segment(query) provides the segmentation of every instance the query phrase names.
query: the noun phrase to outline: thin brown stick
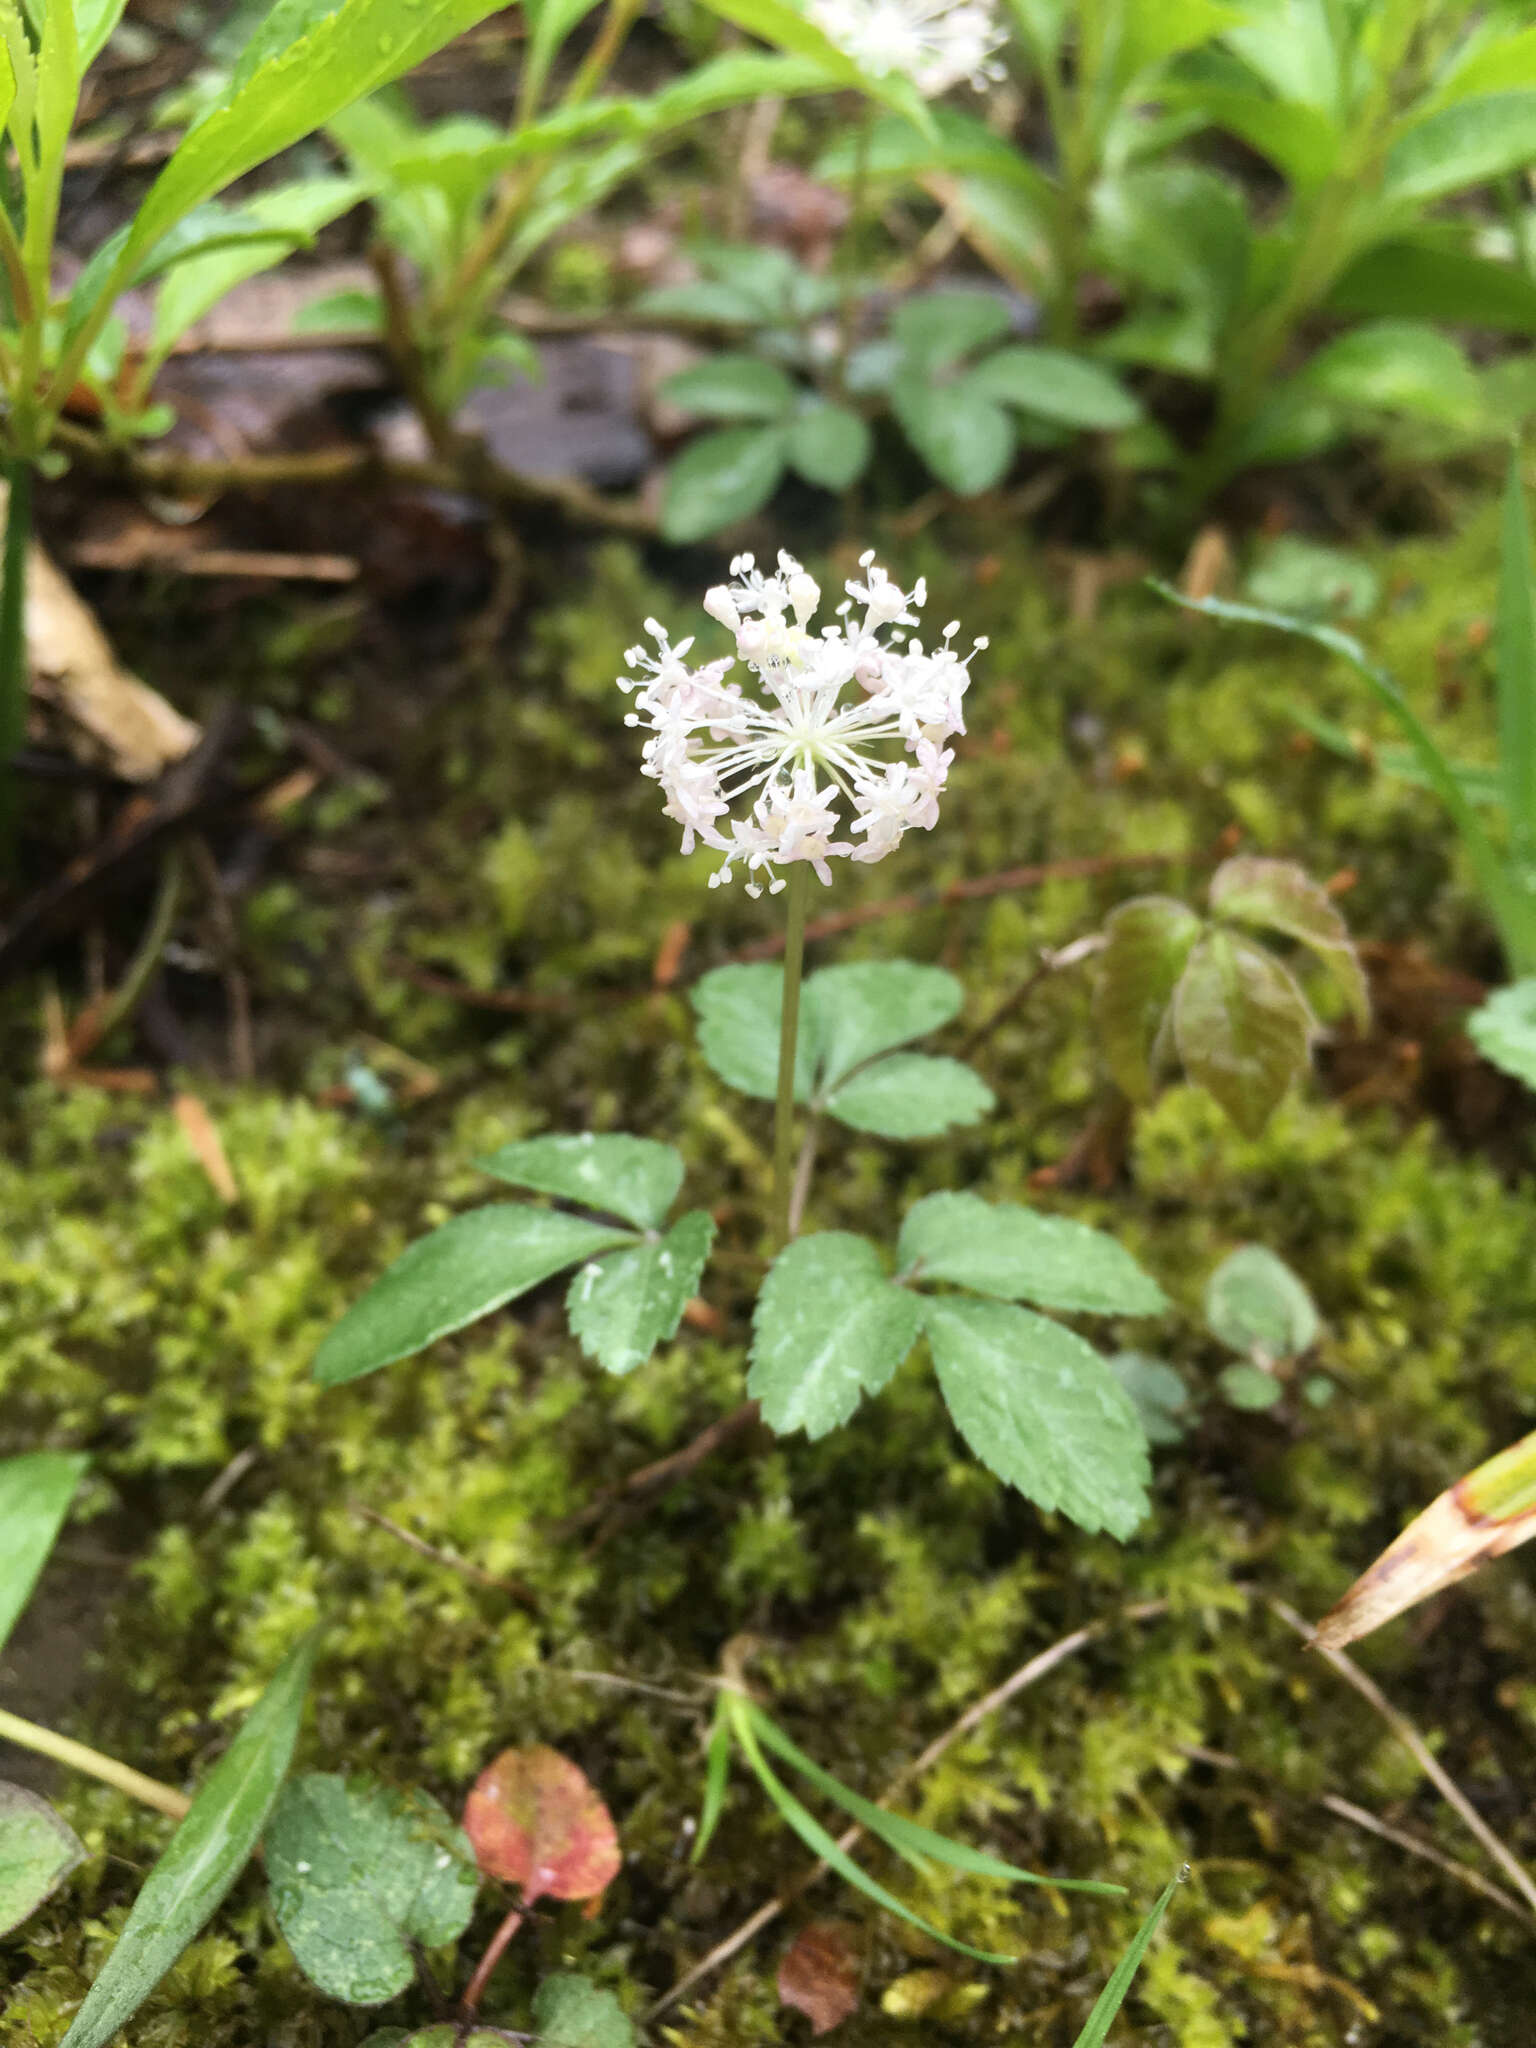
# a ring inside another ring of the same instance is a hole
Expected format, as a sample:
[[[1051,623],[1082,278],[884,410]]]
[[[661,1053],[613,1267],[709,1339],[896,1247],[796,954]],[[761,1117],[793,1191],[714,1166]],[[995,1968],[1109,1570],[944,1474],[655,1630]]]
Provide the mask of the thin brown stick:
[[[560,1535],[570,1534],[597,1521],[638,1494],[654,1491],[684,1477],[731,1438],[758,1422],[760,1405],[754,1400],[746,1402],[711,1424],[679,1450],[638,1469],[560,1526]]]
[[[1080,963],[1103,949],[1107,941],[1102,933],[1090,933],[1057,950],[1043,950],[1035,967],[964,1040],[958,1050],[958,1058],[968,1059],[1000,1026],[1024,1006],[1039,986],[1053,974]]]
[[[1529,1928],[1532,1916],[1524,1905],[1473,1867],[1445,1854],[1430,1842],[1335,1794],[1318,1795],[1316,1803],[1332,1814],[1441,1869],[1467,1887],[1492,1901]],[[1179,1752],[1191,1760],[1221,1771],[1266,1775],[1234,1755],[1196,1744],[1179,1744]]]
[[[484,1588],[504,1593],[531,1611],[538,1611],[539,1602],[532,1590],[518,1581],[499,1578],[452,1552],[435,1547],[376,1510],[361,1503],[353,1502],[348,1504],[352,1513],[360,1519],[374,1524],[420,1555],[453,1571]]]
[[[364,446],[250,455],[239,460],[211,461],[143,452],[104,443],[98,436],[64,421],[54,436],[84,467],[169,496],[206,497],[229,491],[261,492],[277,488],[365,485],[464,491],[492,501],[560,511],[579,524],[649,537],[657,530],[654,516],[635,501],[608,497],[575,478],[532,477],[505,469],[469,443],[455,448],[455,460],[401,461]]]
[[[1345,1652],[1315,1644],[1313,1627],[1283,1600],[1271,1596],[1267,1603],[1273,1613],[1310,1645],[1375,1710],[1483,1848],[1513,1884],[1532,1911],[1536,1913],[1536,1882],[1473,1806],[1434,1755],[1414,1724],[1384,1696],[1379,1687]]]
[[[1233,839],[1227,833],[1204,855],[1185,852],[1137,853],[1069,858],[962,880],[940,889],[911,893],[808,922],[806,941],[833,936],[883,918],[985,898],[1054,881],[1106,875],[1126,868],[1211,864],[1232,850]],[[387,962],[391,971],[416,987],[472,1007],[510,1013],[567,1013],[586,1004],[620,1004],[652,997],[656,992],[654,983],[626,988],[582,991],[481,990],[425,969],[399,955]],[[783,933],[777,933],[739,949],[714,965],[753,962],[777,957],[783,950]],[[701,965],[693,974],[676,976],[668,988],[683,989],[710,969]]]
[[[1153,1619],[1167,1612],[1168,1601],[1154,1600],[1130,1606],[1114,1617],[1079,1628],[1027,1661],[1006,1680],[975,1702],[947,1729],[896,1774],[875,1804],[885,1807],[985,1719],[1119,1623]],[[646,2011],[645,2024],[650,2024],[682,1998],[697,1983],[715,1971],[783,1913],[796,1898],[829,1871],[829,1865],[819,1859],[712,1950]],[[866,1829],[854,1822],[837,1839],[837,1847],[847,1854],[863,1837]]]

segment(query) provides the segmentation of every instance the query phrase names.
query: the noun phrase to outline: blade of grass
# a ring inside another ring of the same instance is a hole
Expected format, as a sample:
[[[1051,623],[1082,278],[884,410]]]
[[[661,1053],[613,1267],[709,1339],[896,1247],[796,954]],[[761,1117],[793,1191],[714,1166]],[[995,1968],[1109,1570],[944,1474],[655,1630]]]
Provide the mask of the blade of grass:
[[[751,1722],[739,1711],[739,1696],[732,1700],[732,1725],[738,1744],[781,1817],[827,1866],[875,1903],[956,1952],[983,1963],[1006,1966],[1017,1958],[975,1949],[951,1937],[900,1901],[856,1864],[774,1773],[759,1745]]]
[[[805,1755],[755,1703],[748,1702],[744,1708],[760,1741],[808,1779],[816,1787],[921,1871],[933,1860],[967,1873],[1103,1896],[1124,1896],[1124,1886],[1093,1880],[1058,1879],[1022,1869],[963,1844],[864,1799]]]
[[[1181,1880],[1178,1874],[1167,1885],[1118,1962],[1072,2048],[1102,2048],[1110,2027],[1118,2013],[1149,1945]]]
[[[1159,579],[1148,579],[1153,589],[1180,607],[1229,622],[1260,625],[1305,638],[1343,658],[1362,676],[1405,732],[1427,782],[1450,813],[1516,974],[1536,972],[1536,897],[1527,897],[1515,882],[1481,824],[1453,768],[1388,672],[1371,661],[1358,642],[1338,629],[1276,611],[1213,598],[1189,599]]]
[[[1520,469],[1519,446],[1511,448],[1502,516],[1500,577],[1497,604],[1496,654],[1499,755],[1505,791],[1512,857],[1524,869],[1536,862],[1536,601],[1533,597],[1530,535]]]
[[[695,1864],[701,1860],[721,1816],[726,1794],[732,1739],[731,1718],[724,1698],[718,1703],[708,1745],[705,1793],[696,1838],[690,1860]]]

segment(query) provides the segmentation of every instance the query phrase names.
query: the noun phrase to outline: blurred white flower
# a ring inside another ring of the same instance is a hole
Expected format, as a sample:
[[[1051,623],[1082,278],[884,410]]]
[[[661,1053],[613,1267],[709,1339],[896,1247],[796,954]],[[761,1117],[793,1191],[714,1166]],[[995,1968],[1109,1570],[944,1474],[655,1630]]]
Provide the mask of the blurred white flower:
[[[781,551],[776,575],[766,577],[746,554],[731,563],[734,584],[709,590],[703,608],[730,631],[756,688],[725,680],[736,663],[729,657],[692,669],[686,662],[692,638],[673,646],[656,620],[645,622],[657,649],[631,648],[619,687],[636,698],[625,723],[649,729],[641,766],[666,791],[666,813],[682,825],[685,854],[700,840],[725,856],[710,886],[729,880],[738,862],[776,893],[785,885],[777,867],[807,860],[826,884],[834,855],[870,863],[893,850],[909,827],[932,828],[953,754],[943,742],[964,727],[961,701],[970,681],[968,662],[949,645],[959,626],[951,624],[931,653],[906,636],[927,596],[924,582],[904,593],[867,553],[861,560],[865,582],[849,581],[836,623],[809,630],[822,593],[797,562]],[[731,815],[734,804],[756,791],[744,814]],[[761,894],[760,882],[748,879],[749,894]]]
[[[994,56],[1006,39],[1006,32],[997,24],[992,0],[808,0],[807,17],[869,76],[905,75],[926,98],[938,97],[963,80],[979,87],[1004,75]]]

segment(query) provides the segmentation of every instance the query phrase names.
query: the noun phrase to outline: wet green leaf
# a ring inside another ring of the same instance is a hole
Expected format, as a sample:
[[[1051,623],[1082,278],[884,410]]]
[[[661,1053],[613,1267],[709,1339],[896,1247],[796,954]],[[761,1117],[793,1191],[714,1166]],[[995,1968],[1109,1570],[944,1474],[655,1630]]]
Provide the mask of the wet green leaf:
[[[903,1270],[919,1265],[918,1279],[947,1281],[1004,1299],[1061,1310],[1132,1315],[1160,1314],[1169,1306],[1163,1292],[1116,1239],[1070,1219],[1045,1215],[1013,1204],[993,1204],[967,1192],[939,1192],[924,1198],[908,1212],[899,1235],[898,1260]]]
[[[120,1934],[68,2030],[60,2048],[100,2048],[125,2025],[222,1902],[253,1852],[287,1771],[299,1727],[317,1640],[312,1635],[290,1652],[225,1753],[200,1788],[165,1851],[142,1886]]]
[[[433,1948],[458,1936],[470,1920],[480,1879],[470,1843],[437,1802],[422,1792],[402,1792],[367,1778],[313,1772],[284,1786],[264,1837],[272,1906],[283,1934],[305,1975],[327,1995],[354,2005],[378,2005],[407,1987],[416,1972],[412,1944]]]
[[[854,1129],[894,1139],[915,1139],[939,1136],[950,1129],[971,1125],[989,1113],[996,1104],[992,1091],[971,1066],[951,1058],[901,1052],[861,1068],[826,1097],[826,1112]]]
[[[1004,1302],[948,1297],[924,1301],[924,1320],[944,1397],[957,1427],[978,1459],[1044,1510],[1059,1509],[1090,1532],[1103,1528],[1124,1539],[1147,1513],[1146,1487],[1150,1474],[1146,1441],[1132,1405],[1102,1357],[1075,1333],[1044,1317]]]
[[[1298,987],[1284,966],[1264,949],[1228,930],[1209,930],[1192,949],[1175,993],[1174,1038],[1188,1078],[1208,1091],[1245,1135],[1256,1136],[1293,1081],[1307,1068],[1312,1017]]]
[[[559,1973],[542,1981],[533,1999],[532,2020],[540,2048],[632,2048],[638,2036],[614,1993],[574,1973]]]
[[[87,1852],[73,1830],[47,1802],[28,1789],[0,1779],[0,1937],[20,1926],[85,1858]]]
[[[1321,1323],[1310,1292],[1284,1261],[1263,1245],[1246,1245],[1231,1254],[1212,1273],[1206,1287],[1204,1307],[1208,1327],[1230,1349],[1263,1361],[1275,1362],[1300,1355],[1317,1341]]]
[[[569,1266],[607,1250],[635,1242],[633,1234],[559,1212],[510,1203],[490,1205],[459,1215],[410,1246],[347,1312],[323,1341],[315,1357],[314,1378],[327,1387],[342,1384],[409,1355],[505,1304]]]
[[[561,1197],[601,1213],[616,1215],[640,1229],[659,1227],[681,1187],[685,1163],[674,1147],[651,1140],[626,1135],[562,1134],[511,1143],[476,1162],[480,1169],[513,1186]]]
[[[714,1237],[714,1224],[707,1211],[695,1210],[684,1215],[659,1242],[634,1247],[586,1264],[574,1275],[566,1300],[570,1327],[589,1356],[610,1373],[626,1374],[647,1361],[658,1345],[674,1337],[687,1303],[695,1294]]]
[[[1200,917],[1173,898],[1149,897],[1128,901],[1107,920],[1108,943],[1101,958],[1093,1010],[1106,1062],[1116,1083],[1134,1101],[1145,1101],[1151,1093],[1159,1042],[1164,1034],[1178,981],[1203,926]]]
[[[850,1418],[863,1395],[881,1392],[914,1344],[923,1318],[916,1298],[887,1279],[874,1246],[849,1232],[824,1232],[800,1238],[778,1255],[764,1283],[754,1311],[752,1361],[746,1388],[762,1405],[764,1418],[779,1435],[802,1427],[813,1440]]]

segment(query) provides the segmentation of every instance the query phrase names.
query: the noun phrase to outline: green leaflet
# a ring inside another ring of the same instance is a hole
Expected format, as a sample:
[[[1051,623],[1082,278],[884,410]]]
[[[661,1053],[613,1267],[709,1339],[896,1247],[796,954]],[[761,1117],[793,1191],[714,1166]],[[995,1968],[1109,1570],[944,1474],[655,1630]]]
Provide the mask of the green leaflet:
[[[1115,1238],[1068,1218],[1045,1215],[1013,1204],[992,1204],[967,1192],[940,1192],[924,1198],[906,1214],[897,1247],[901,1268],[920,1267],[919,1278],[946,1281],[1007,1300],[1026,1301],[1057,1310],[1130,1315],[1160,1314],[1169,1306],[1162,1291]]]
[[[584,1264],[574,1276],[566,1298],[569,1325],[587,1353],[609,1373],[624,1375],[646,1362],[658,1345],[675,1336],[685,1307],[696,1292],[714,1236],[714,1223],[708,1212],[697,1210],[685,1214],[659,1241],[638,1246]]]
[[[102,2048],[134,2013],[211,1916],[239,1876],[256,1845],[286,1773],[298,1731],[316,1646],[313,1634],[289,1653],[221,1760],[212,1769],[166,1849],[141,1888],[118,1939],[69,2028],[60,2048]]]
[[[851,1233],[825,1232],[798,1239],[778,1255],[763,1285],[754,1313],[752,1359],[746,1390],[762,1403],[763,1417],[778,1435],[803,1427],[813,1440],[849,1419],[863,1395],[881,1392],[914,1343],[922,1321],[921,1303],[887,1279],[873,1245]]]
[[[411,1245],[344,1315],[323,1341],[315,1357],[314,1378],[327,1387],[344,1383],[411,1354],[505,1304],[579,1260],[634,1242],[634,1234],[560,1212],[501,1202],[460,1214]]]
[[[656,1141],[618,1134],[550,1135],[509,1144],[477,1162],[481,1170],[511,1185],[561,1197],[598,1212],[619,1216],[639,1229],[659,1227],[680,1188],[685,1168],[681,1155],[672,1147]]]
[[[45,1800],[29,1790],[0,1779],[0,1937],[20,1926],[85,1858],[87,1852],[72,1829]]]
[[[973,1452],[990,1469],[1044,1509],[1059,1509],[1091,1532],[1103,1528],[1124,1540],[1146,1514],[1149,1469],[1146,1441],[1130,1401],[1100,1355],[1070,1330],[1030,1311],[1000,1302],[947,1297],[924,1303],[924,1320],[943,1394],[953,1420]]]

